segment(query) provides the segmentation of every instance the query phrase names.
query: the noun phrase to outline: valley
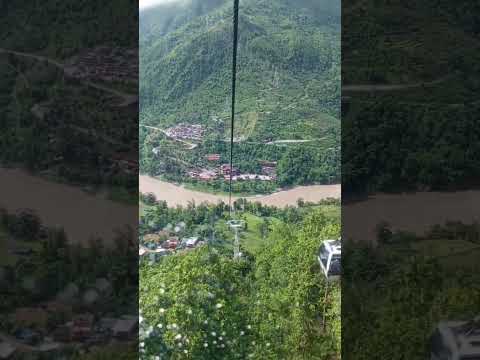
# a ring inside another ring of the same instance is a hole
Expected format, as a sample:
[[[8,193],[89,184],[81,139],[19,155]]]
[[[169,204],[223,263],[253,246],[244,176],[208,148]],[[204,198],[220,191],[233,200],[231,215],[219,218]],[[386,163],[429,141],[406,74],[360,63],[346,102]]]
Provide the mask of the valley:
[[[239,27],[240,37],[237,82],[236,117],[234,131],[234,167],[242,174],[268,175],[261,172],[261,161],[278,162],[277,176],[266,181],[250,180],[235,184],[234,193],[272,194],[283,187],[338,184],[340,180],[340,43],[339,18],[335,2],[323,2],[312,14],[310,1],[279,0],[272,2],[247,0],[242,5]],[[218,154],[224,164],[228,162],[230,148],[231,44],[231,2],[221,1],[208,1],[197,9],[178,4],[140,12],[140,170],[142,174],[161,177],[167,181],[196,185],[197,181],[191,179],[190,172],[212,171],[216,165],[204,160],[210,154]],[[180,126],[201,126],[203,130],[201,137],[187,139],[173,136],[169,130]],[[226,191],[228,180],[221,179],[203,182],[200,186],[211,191]]]

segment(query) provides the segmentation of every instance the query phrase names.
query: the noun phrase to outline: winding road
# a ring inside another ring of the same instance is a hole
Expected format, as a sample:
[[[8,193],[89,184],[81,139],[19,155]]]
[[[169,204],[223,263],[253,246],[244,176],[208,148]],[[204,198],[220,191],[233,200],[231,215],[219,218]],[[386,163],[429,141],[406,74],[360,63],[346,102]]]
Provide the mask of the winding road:
[[[319,141],[324,140],[324,138],[319,138],[317,139],[292,139],[278,140],[266,142],[256,142],[243,140],[235,141],[234,139],[234,143],[241,143],[261,145],[283,145],[301,143],[307,143]],[[172,137],[163,129],[151,126],[141,124],[138,126],[150,129],[159,131],[166,135],[166,136],[170,138]],[[175,138],[171,138],[176,141],[182,142],[182,143],[186,144],[189,150],[196,148],[199,144],[190,143],[181,139]],[[230,140],[220,140],[223,142],[230,142]]]
[[[197,147],[199,145],[197,144],[191,143],[177,138],[173,138],[163,129],[151,126],[150,126],[139,124],[140,127],[144,127],[145,128],[154,130],[162,132],[164,135],[174,140],[182,143],[186,145],[189,150],[191,150]]]

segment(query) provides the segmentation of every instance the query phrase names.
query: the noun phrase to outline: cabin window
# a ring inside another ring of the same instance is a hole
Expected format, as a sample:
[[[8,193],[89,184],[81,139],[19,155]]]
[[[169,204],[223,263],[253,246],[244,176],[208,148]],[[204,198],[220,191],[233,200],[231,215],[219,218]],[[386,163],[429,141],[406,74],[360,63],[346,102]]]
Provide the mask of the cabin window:
[[[341,259],[339,255],[334,255],[332,258],[330,265],[329,273],[332,275],[340,275],[341,273]]]
[[[329,253],[326,249],[324,244],[322,244],[320,248],[320,251],[319,256],[321,261],[325,268],[327,267],[328,261]]]

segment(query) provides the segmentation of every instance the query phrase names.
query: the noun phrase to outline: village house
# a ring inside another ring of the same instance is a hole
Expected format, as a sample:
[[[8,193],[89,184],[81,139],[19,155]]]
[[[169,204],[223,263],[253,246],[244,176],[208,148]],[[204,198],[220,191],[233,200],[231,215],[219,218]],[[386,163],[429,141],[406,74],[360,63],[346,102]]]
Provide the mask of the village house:
[[[217,178],[217,174],[215,171],[209,170],[204,170],[198,175],[199,180],[206,181],[214,180]]]
[[[272,179],[272,177],[266,175],[248,174],[240,174],[242,175],[234,176],[233,175],[232,180],[235,181],[244,181],[248,180],[252,181],[254,180],[265,181],[271,181]]]
[[[189,177],[192,178],[198,178],[200,173],[197,171],[189,171],[188,174]]]
[[[266,175],[273,177],[276,176],[276,169],[275,167],[263,166],[262,167],[262,172],[265,176]]]
[[[161,244],[164,240],[165,242],[165,237],[162,236],[158,234],[147,234],[143,236],[143,243],[146,244],[153,244],[157,246]]]
[[[197,237],[189,237],[191,238],[187,238],[183,239],[183,245],[184,243],[186,247],[191,248],[195,247],[198,243],[199,242],[199,238]]]
[[[217,177],[217,172],[213,170],[208,170],[204,169],[199,171],[197,170],[189,171],[188,174],[190,178],[194,179],[198,179],[202,181],[206,181],[215,180]]]
[[[220,168],[221,173],[225,176],[227,175],[229,176],[231,172],[233,176],[239,175],[239,170],[234,167],[230,167],[230,164],[222,164]]]
[[[208,161],[219,161],[220,159],[220,155],[218,154],[209,154],[205,156]]]
[[[170,249],[175,250],[179,244],[178,237],[173,237],[169,239],[163,244],[163,248],[166,249]]]

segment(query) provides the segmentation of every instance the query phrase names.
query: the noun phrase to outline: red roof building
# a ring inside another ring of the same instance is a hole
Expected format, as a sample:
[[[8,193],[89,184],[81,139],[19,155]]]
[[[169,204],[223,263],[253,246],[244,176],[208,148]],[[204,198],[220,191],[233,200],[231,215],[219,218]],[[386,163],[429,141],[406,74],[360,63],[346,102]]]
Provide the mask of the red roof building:
[[[238,169],[237,169],[234,167],[232,167],[231,169],[230,164],[222,164],[220,168],[223,175],[230,175],[230,171],[232,174],[233,175],[238,175],[239,173]]]
[[[206,156],[206,159],[209,161],[216,161],[220,160],[220,155],[218,154],[210,154]]]

